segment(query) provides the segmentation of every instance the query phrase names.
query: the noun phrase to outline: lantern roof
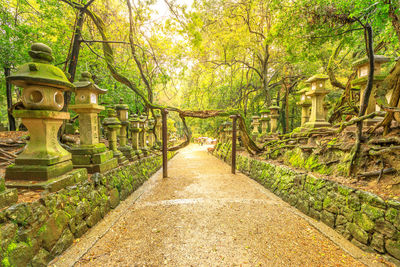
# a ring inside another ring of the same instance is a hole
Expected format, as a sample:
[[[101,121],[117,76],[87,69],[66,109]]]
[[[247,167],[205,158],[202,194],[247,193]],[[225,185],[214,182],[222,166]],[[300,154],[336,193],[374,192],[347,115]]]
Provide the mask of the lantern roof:
[[[362,58],[357,60],[352,64],[353,68],[356,68],[369,62],[369,58],[368,57],[364,57]],[[377,63],[382,64],[380,63],[385,63],[390,61],[390,58],[386,57],[382,55],[374,55],[374,62]]]
[[[107,117],[103,120],[103,124],[107,126],[108,125],[118,125],[122,123],[117,119],[116,115],[117,115],[115,110],[113,109],[107,109]]]
[[[82,90],[84,89],[93,91],[99,94],[104,94],[108,91],[106,89],[102,89],[97,85],[96,85],[92,79],[92,75],[90,72],[84,71],[86,72],[82,72],[79,81],[75,82],[74,83],[74,84],[77,89],[78,90]]]
[[[31,49],[28,53],[32,60],[33,61],[22,65],[18,68],[16,72],[7,77],[8,81],[13,84],[20,87],[25,87],[29,85],[42,85],[55,87],[67,91],[71,91],[74,89],[74,85],[70,83],[65,74],[62,70],[57,67],[52,65],[51,63],[54,59],[52,55],[52,49],[48,46],[44,44],[40,43],[35,43],[31,45]]]
[[[133,114],[130,119],[130,121],[134,122],[138,122],[139,120],[139,116],[137,114]]]
[[[329,79],[329,76],[324,74],[317,74],[311,77],[307,80],[306,79],[305,83],[310,83],[320,80],[325,80]]]

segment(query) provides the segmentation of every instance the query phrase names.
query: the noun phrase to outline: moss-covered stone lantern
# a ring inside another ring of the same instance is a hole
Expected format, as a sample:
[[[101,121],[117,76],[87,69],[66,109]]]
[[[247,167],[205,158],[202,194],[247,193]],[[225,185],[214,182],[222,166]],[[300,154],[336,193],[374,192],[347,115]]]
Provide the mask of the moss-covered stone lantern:
[[[271,122],[270,133],[275,134],[277,130],[277,124],[279,116],[279,107],[276,102],[275,100],[274,100],[272,105],[269,107],[270,113]]]
[[[129,122],[128,117],[128,105],[122,103],[122,99],[119,105],[116,106],[117,116],[121,123],[121,126],[119,134],[119,149],[129,161],[133,161],[137,159],[135,152],[132,147],[128,145],[127,140],[127,130]]]
[[[374,55],[374,70],[373,87],[371,93],[365,115],[375,112],[377,109],[375,94],[381,85],[382,82],[385,78],[387,76],[381,73],[381,65],[389,61],[390,59],[381,55]],[[363,101],[363,97],[366,86],[368,81],[369,67],[369,60],[367,56],[353,63],[353,67],[357,72],[357,78],[353,80],[352,85],[356,88],[360,90],[360,106]],[[382,120],[382,118],[376,117],[371,119],[367,119],[362,122],[366,125],[372,125]]]
[[[106,145],[99,142],[99,125],[98,114],[105,108],[98,104],[98,96],[107,92],[107,90],[99,88],[92,80],[92,75],[88,72],[83,72],[79,81],[74,83],[76,87],[75,104],[70,106],[70,109],[79,114],[80,145],[71,148],[72,160],[75,168],[81,167],[87,169],[89,173],[93,173],[97,172],[102,173],[106,172],[118,166],[118,162],[113,156],[113,152],[107,149]]]
[[[149,137],[148,135],[149,141],[149,146],[151,150],[153,148],[155,144],[154,140],[155,140],[153,132],[155,121],[154,119],[149,119]]]
[[[121,127],[121,122],[118,120],[116,111],[113,109],[107,109],[107,117],[103,120],[103,125],[107,127],[108,136],[107,137],[109,145],[109,149],[113,151],[113,154],[114,158],[117,158],[119,165],[123,165],[129,162],[128,161],[121,151],[118,150],[117,137],[117,133],[118,131]]]
[[[143,154],[140,148],[139,134],[141,129],[140,128],[140,120],[138,115],[137,114],[133,114],[129,121],[130,121],[131,141],[132,147],[135,153],[139,158],[143,157]]]
[[[255,115],[253,116],[252,117],[252,122],[251,124],[253,129],[252,130],[252,134],[253,138],[257,138],[259,134],[259,129],[260,121],[259,123],[260,117],[261,116]]]
[[[158,148],[161,144],[162,135],[161,137],[162,131],[162,117],[160,113],[156,113],[155,116],[155,123],[156,123],[155,127],[156,127],[155,131],[157,138],[158,142],[159,143],[155,144]]]
[[[146,136],[145,138],[146,132],[145,125],[147,118],[148,117],[144,114],[142,114],[139,118],[139,126],[140,130],[139,135],[139,148],[143,153],[146,156],[148,154],[146,140]]]
[[[324,105],[323,107],[324,101],[324,97],[330,92],[325,89],[325,83],[329,76],[321,74],[318,74],[313,76],[306,81],[310,86],[310,90],[305,95],[311,97],[311,112],[309,121],[304,125],[311,128],[330,127],[330,123],[327,122],[325,118]]]
[[[300,100],[301,101],[297,102],[297,105],[301,106],[301,126],[304,126],[306,122],[310,121],[309,120],[310,114],[311,100],[311,96],[305,94],[309,91],[307,90],[309,89],[305,88],[297,92],[300,94]]]
[[[64,120],[71,118],[68,112],[60,112],[64,105],[64,100],[63,93],[66,91],[74,91],[74,85],[70,83],[63,72],[58,68],[52,65],[53,58],[51,48],[46,45],[40,43],[36,43],[31,46],[29,54],[33,61],[19,67],[16,72],[7,77],[8,81],[17,86],[22,88],[22,95],[21,97],[24,109],[14,111],[14,116],[22,119],[22,123],[27,127],[30,135],[30,139],[26,147],[21,154],[20,153],[14,162],[16,163],[6,168],[5,177],[7,181],[7,186],[15,187],[38,188],[46,188],[51,191],[57,190],[67,185],[74,183],[79,179],[83,179],[87,178],[87,173],[85,169],[80,169],[72,171],[73,165],[71,159],[71,154],[60,145],[57,136],[58,131]]]
[[[260,122],[261,120],[261,134],[266,136],[268,128],[268,124],[270,121],[270,116],[269,118],[270,110],[268,109],[264,109],[260,111],[261,117]]]

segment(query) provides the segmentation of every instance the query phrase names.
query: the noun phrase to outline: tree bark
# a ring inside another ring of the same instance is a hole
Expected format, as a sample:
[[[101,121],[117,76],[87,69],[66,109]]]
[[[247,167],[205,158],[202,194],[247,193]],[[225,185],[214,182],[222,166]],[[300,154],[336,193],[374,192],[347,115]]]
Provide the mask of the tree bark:
[[[84,21],[85,9],[83,8],[78,10],[78,12],[76,25],[74,34],[73,41],[68,69],[68,73],[70,74],[69,81],[72,82],[74,81],[76,72],[79,55],[81,43],[81,33]],[[71,99],[71,92],[67,91],[64,94],[64,104],[63,111],[67,111],[68,110],[68,106]]]
[[[15,119],[11,113],[12,103],[12,85],[6,79],[6,91],[8,116],[9,128],[10,131],[14,131],[16,130],[16,126]],[[8,67],[4,67],[4,73],[5,77],[6,77],[10,75],[10,68]]]

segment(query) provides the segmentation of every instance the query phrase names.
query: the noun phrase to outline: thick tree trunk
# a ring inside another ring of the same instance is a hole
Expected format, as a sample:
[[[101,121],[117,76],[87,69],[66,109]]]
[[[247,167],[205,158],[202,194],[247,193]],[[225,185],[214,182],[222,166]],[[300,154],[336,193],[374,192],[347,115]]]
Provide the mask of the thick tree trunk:
[[[6,91],[7,103],[8,115],[9,129],[10,131],[14,131],[16,130],[16,126],[15,119],[12,115],[11,113],[12,101],[12,86],[6,79]],[[10,68],[6,67],[4,67],[4,73],[5,77],[9,76],[10,74]]]

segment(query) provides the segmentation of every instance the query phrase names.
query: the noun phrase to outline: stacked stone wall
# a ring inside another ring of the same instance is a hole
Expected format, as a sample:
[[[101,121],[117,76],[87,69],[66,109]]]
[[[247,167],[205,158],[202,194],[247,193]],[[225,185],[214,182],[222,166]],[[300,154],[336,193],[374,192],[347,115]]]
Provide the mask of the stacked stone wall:
[[[64,251],[73,243],[74,239],[79,238],[105,216],[110,210],[115,208],[121,200],[125,199],[162,166],[161,156],[149,156],[125,166],[114,169],[104,174],[94,174],[91,179],[52,193],[45,194],[37,201],[30,203],[19,203],[0,211],[0,258],[1,266],[46,266],[48,262]],[[169,157],[173,156],[172,152]]]
[[[318,178],[309,172],[300,172],[284,165],[279,165],[242,155],[237,155],[237,169],[255,180],[285,201],[307,215],[328,225],[356,245],[366,251],[387,254],[400,261],[400,202],[390,199],[385,201],[380,197],[371,193],[342,185],[330,180]],[[231,152],[227,152],[227,145],[220,144],[213,154],[230,164]]]

